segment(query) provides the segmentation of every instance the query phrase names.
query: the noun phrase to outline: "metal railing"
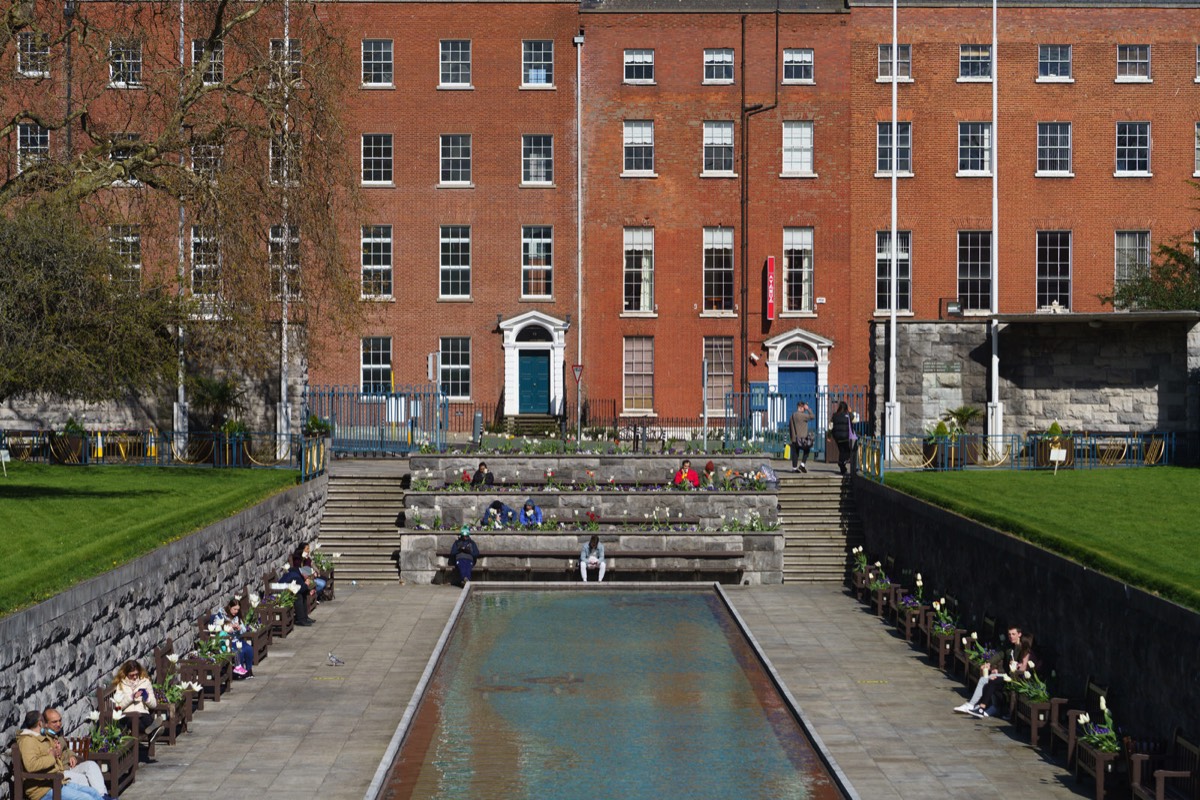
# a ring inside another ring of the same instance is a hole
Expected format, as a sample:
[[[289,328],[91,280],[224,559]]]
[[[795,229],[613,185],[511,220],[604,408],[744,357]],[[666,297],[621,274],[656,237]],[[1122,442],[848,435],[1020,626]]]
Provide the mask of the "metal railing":
[[[304,418],[314,415],[328,422],[332,427],[332,447],[335,452],[365,455],[402,455],[424,447],[440,450],[444,448],[450,419],[447,396],[432,386],[411,386],[384,393],[364,393],[356,386],[313,386],[305,388],[303,395]]]
[[[810,424],[815,440],[813,453],[820,457],[824,454],[826,447],[824,432],[839,403],[845,401],[857,421],[854,428],[860,436],[869,433],[869,409],[870,395],[865,387],[847,385],[829,387],[806,393],[784,393],[772,391],[732,392],[726,395],[725,408],[725,431],[728,449],[730,441],[752,443],[766,452],[781,453],[789,442],[789,419],[800,401],[807,402],[815,417]]]

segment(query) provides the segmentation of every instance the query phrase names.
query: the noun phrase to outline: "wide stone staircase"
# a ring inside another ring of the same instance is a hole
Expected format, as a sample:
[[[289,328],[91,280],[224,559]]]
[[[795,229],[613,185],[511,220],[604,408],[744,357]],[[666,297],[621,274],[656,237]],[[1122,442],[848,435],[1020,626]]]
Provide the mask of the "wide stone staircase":
[[[840,583],[844,580],[849,549],[863,542],[862,525],[854,506],[852,484],[839,476],[818,474],[814,471],[806,475],[781,472],[779,486],[780,526],[785,538],[783,574],[784,583]]]
[[[330,464],[328,496],[321,522],[319,537],[323,552],[341,554],[336,563],[337,582],[395,582],[398,578],[396,555],[401,542],[395,520],[406,504],[401,479],[408,471],[408,460],[335,461]]]

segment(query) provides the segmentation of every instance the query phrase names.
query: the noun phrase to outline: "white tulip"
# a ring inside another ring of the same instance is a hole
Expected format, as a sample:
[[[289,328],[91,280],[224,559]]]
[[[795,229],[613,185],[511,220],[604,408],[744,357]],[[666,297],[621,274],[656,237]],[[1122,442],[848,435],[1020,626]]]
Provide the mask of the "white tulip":
[[[1027,665],[1030,670],[1034,669],[1036,665],[1035,664],[1032,660],[1031,660],[1027,662]]]
[[[1019,664],[1015,661],[1010,661],[1009,666],[1009,672],[1015,672],[1019,669]]]
[[[332,554],[333,559],[339,559],[343,556],[341,552],[337,552]]]
[[[922,581],[922,577],[921,573],[917,573],[916,576],[916,580],[919,586]]]
[[[166,656],[166,657],[169,662],[173,664],[176,664],[180,658],[178,654],[171,653]]]
[[[940,610],[940,605],[938,601],[933,601],[932,606],[935,611]]]
[[[255,607],[259,605],[261,599],[260,596],[252,592],[249,596],[251,606]]]
[[[1099,699],[1099,705],[1102,712],[1107,712],[1107,705],[1105,697],[1102,694]]]
[[[877,568],[881,567],[881,562],[878,561],[874,563]]]
[[[98,721],[99,717],[99,712],[94,710],[88,714],[88,719],[94,722]]]
[[[294,594],[298,594],[300,590],[300,585],[293,581],[287,585],[287,589]]]
[[[973,641],[977,641],[978,640],[978,636],[977,632],[972,632],[970,636],[970,637]]]
[[[1011,682],[1012,680],[1011,676],[1006,674],[1002,676],[1004,682]]]
[[[962,637],[961,641],[964,646],[966,645],[968,640],[966,637]]]
[[[1023,677],[1028,680],[1032,677],[1031,672],[1027,670],[1023,673]]]
[[[112,720],[115,722],[120,720],[124,718],[125,714],[120,710],[114,709],[112,713]]]
[[[1085,725],[1090,723],[1090,717],[1087,713],[1082,713],[1078,718],[1078,723]]]

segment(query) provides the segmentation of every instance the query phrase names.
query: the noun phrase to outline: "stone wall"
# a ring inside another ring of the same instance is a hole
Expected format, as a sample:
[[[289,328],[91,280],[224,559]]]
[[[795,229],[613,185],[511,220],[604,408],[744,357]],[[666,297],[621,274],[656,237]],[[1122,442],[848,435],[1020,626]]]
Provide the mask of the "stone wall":
[[[871,559],[893,555],[898,568],[921,571],[926,587],[958,598],[963,627],[976,628],[985,614],[997,619],[999,625],[1017,625],[1036,636],[1036,651],[1056,675],[1049,683],[1055,696],[1079,696],[1089,675],[1110,687],[1109,699],[1118,725],[1134,735],[1168,737],[1176,725],[1195,733],[1200,713],[1200,692],[1196,691],[1196,666],[1200,661],[1200,614],[1132,587],[1028,543],[861,478],[855,484],[856,503],[864,525],[866,551]]]
[[[452,482],[460,479],[464,469],[473,475],[480,461],[486,462],[498,485],[521,482],[521,477],[543,479],[547,470],[552,470],[556,479],[566,482],[591,480],[601,484],[613,478],[616,482],[657,479],[669,482],[684,458],[689,459],[697,473],[702,472],[705,462],[712,459],[720,476],[728,469],[748,472],[772,461],[767,454],[746,455],[698,454],[659,456],[637,455],[519,455],[414,455],[409,459],[412,478],[431,480],[436,487],[439,481]]]
[[[262,503],[81,584],[31,608],[0,618],[0,715],[4,731],[0,773],[10,775],[9,747],[25,711],[53,704],[63,710],[68,735],[84,735],[96,685],[108,681],[123,660],[134,657],[151,669],[152,651],[168,637],[174,637],[178,653],[192,646],[197,614],[218,606],[246,584],[260,585],[264,570],[280,566],[298,542],[315,540],[327,492],[327,477],[322,477],[271,498]],[[11,781],[0,783],[0,800],[9,800]]]
[[[698,518],[700,531],[718,531],[726,521],[750,522],[755,516],[766,526],[778,524],[778,500],[775,492],[678,491],[674,490],[639,491],[561,491],[541,490],[516,492],[462,492],[454,491],[424,492],[408,491],[405,497],[405,527],[434,526],[447,530],[457,529],[464,524],[477,526],[491,502],[498,499],[518,511],[527,497],[532,497],[547,516],[560,520],[578,519],[586,521],[588,511],[606,518],[633,521],[658,519],[664,526],[681,517]]]
[[[626,550],[695,551],[744,550],[742,580],[750,585],[782,583],[784,539],[782,532],[741,532],[707,533],[634,531],[599,531],[607,551]],[[418,583],[431,583],[446,559],[437,557],[437,551],[449,552],[456,534],[406,531],[401,534],[400,562],[403,579]],[[473,536],[483,556],[490,550],[578,550],[592,536],[591,531],[569,532],[523,532],[481,533]],[[511,566],[520,569],[525,559],[491,557],[486,563],[492,568]],[[533,565],[551,570],[564,569],[563,559],[534,560]],[[685,565],[684,559],[653,559],[655,566],[664,567]],[[651,566],[650,560],[638,559],[638,566]],[[714,565],[724,566],[719,560]]]

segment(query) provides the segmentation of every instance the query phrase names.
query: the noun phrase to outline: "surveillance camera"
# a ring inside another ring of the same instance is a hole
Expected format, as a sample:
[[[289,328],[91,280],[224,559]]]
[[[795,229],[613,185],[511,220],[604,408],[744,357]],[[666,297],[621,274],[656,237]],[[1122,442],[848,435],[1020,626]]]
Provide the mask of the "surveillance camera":
[[[759,358],[758,354],[751,353],[749,357],[752,363],[757,364],[759,360]]]

